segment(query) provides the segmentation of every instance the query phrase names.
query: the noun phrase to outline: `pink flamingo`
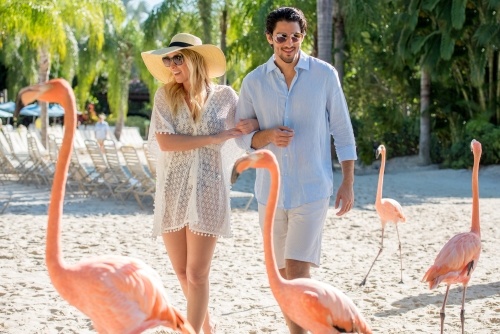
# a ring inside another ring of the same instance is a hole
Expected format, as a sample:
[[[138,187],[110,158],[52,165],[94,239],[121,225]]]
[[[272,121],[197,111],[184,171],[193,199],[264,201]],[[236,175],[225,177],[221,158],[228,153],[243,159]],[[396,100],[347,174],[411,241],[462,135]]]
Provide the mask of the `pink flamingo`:
[[[370,327],[349,297],[339,290],[322,282],[307,278],[301,278],[290,280],[283,279],[279,273],[275,260],[272,231],[276,208],[280,177],[277,160],[271,151],[262,149],[254,152],[238,160],[235,164],[233,171],[233,182],[240,173],[249,168],[264,168],[270,170],[271,180],[263,233],[264,242],[265,264],[271,289],[275,298],[282,310],[290,319],[301,327],[315,334],[336,334],[341,332],[372,333]]]
[[[63,260],[60,237],[65,187],[76,125],[76,109],[74,93],[68,82],[63,79],[54,79],[42,84],[32,86],[22,89],[19,94],[24,104],[37,100],[60,103],[65,111],[65,131],[54,178],[48,214],[46,249],[46,263],[52,283],[61,296],[91,319],[94,327],[100,333],[140,333],[147,329],[161,325],[182,331],[182,333],[196,333],[182,315],[170,305],[160,277],[155,271],[140,260],[121,256],[103,256],[85,260],[73,265],[68,265]]]
[[[442,307],[440,312],[441,324],[441,334],[444,328],[445,310],[448,295],[451,284],[460,283],[463,285],[463,292],[461,312],[460,314],[462,329],[462,334],[464,333],[465,312],[464,307],[467,286],[472,274],[476,267],[480,256],[481,250],[480,220],[479,215],[479,199],[478,178],[479,164],[482,151],[481,144],[473,138],[471,144],[471,148],[474,158],[474,162],[472,174],[472,213],[471,232],[457,234],[446,243],[437,256],[433,264],[426,272],[422,280],[429,283],[429,288],[432,289],[438,286],[442,282],[446,283],[447,287]]]
[[[398,283],[403,283],[403,270],[402,261],[401,244],[398,227],[398,223],[406,222],[406,218],[399,203],[395,200],[390,198],[382,198],[382,192],[384,175],[386,158],[386,150],[384,145],[380,145],[377,150],[376,156],[382,156],[379,174],[377,191],[375,205],[376,210],[381,222],[381,239],[380,248],[378,253],[371,265],[368,272],[363,280],[360,284],[360,286],[364,286],[370,272],[383,249],[383,245],[385,226],[389,221],[395,224],[398,238],[400,258],[401,281]]]

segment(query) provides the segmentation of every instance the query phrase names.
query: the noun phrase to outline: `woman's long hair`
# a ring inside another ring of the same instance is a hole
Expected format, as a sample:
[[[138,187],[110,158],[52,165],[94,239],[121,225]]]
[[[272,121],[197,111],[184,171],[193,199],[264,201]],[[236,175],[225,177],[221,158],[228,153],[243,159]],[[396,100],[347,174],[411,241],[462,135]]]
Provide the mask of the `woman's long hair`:
[[[170,82],[165,85],[165,89],[167,97],[167,102],[174,116],[177,115],[185,97],[187,94],[187,99],[191,105],[191,111],[193,119],[196,122],[200,120],[202,111],[210,89],[211,83],[208,73],[206,64],[203,57],[197,52],[188,49],[184,49],[179,51],[184,56],[189,72],[190,91],[186,92],[182,84],[175,81]]]

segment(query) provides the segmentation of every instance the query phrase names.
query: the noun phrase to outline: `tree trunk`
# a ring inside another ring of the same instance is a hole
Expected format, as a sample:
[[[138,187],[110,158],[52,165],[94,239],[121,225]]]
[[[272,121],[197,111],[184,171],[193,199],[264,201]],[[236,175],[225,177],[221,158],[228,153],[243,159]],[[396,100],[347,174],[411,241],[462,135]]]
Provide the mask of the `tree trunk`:
[[[333,13],[334,35],[334,66],[338,73],[340,82],[342,85],[344,74],[345,52],[345,32],[344,21],[341,10],[341,5],[340,0],[333,0]]]
[[[496,88],[494,88],[492,96],[490,97],[493,101],[492,106],[493,104],[493,113],[495,116],[497,125],[500,125],[500,84],[499,80],[500,80],[500,51],[493,51],[494,58],[493,65],[493,76],[492,85]]]
[[[317,0],[317,28],[318,50],[318,58],[331,64],[332,62],[332,40],[333,18],[333,0]]]
[[[201,22],[203,29],[203,36],[202,40],[203,44],[211,44],[212,20],[212,0],[198,0],[198,10],[201,18]]]
[[[227,46],[226,44],[227,32],[228,23],[227,21],[228,5],[228,1],[226,0],[224,3],[224,7],[223,7],[220,19],[220,46],[223,53],[226,54],[226,50]],[[226,74],[225,74],[219,78],[219,84],[224,85],[227,83],[226,78]]]
[[[129,87],[130,82],[129,81],[132,65],[133,61],[132,58],[127,58],[122,65],[122,77],[119,81],[120,89],[118,93],[121,98],[119,99],[118,104],[117,118],[115,124],[115,129],[114,134],[117,140],[120,140],[121,134],[126,120],[126,116],[128,113]]]
[[[39,61],[38,82],[41,83],[47,82],[49,78],[50,68],[50,55],[46,47],[42,46],[39,50]],[[41,142],[44,147],[48,149],[48,128],[49,124],[48,111],[48,103],[39,101],[38,104],[41,109],[40,113],[41,127]]]
[[[421,165],[428,165],[431,163],[430,154],[430,115],[429,111],[430,101],[430,93],[431,81],[430,74],[428,70],[422,67],[421,72],[420,102],[421,103],[420,110],[420,126],[419,149],[419,159]]]

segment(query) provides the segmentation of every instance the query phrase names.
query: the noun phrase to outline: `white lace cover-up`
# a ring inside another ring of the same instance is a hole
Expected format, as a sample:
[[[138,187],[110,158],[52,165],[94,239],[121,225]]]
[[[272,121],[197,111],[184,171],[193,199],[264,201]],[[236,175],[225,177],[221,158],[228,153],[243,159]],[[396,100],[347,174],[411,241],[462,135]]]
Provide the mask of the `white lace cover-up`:
[[[151,126],[149,133],[148,144],[152,154],[156,156],[157,168],[153,237],[161,236],[163,233],[177,231],[186,226],[193,232],[203,235],[219,237],[231,237],[230,218],[230,176],[233,164],[244,152],[236,144],[234,140],[229,140],[222,144],[205,146],[201,148],[185,151],[160,151],[155,133],[193,135],[213,135],[230,128],[234,127],[234,116],[238,97],[234,90],[227,86],[213,85],[210,92],[202,114],[201,120],[195,123],[185,102],[175,117],[168,108],[164,87],[159,88],[155,95]]]

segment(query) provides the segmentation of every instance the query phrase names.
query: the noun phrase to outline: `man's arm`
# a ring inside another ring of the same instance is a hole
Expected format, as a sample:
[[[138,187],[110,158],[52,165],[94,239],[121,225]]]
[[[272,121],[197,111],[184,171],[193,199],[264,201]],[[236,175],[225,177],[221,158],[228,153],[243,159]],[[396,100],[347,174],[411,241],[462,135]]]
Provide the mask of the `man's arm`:
[[[354,179],[354,160],[346,160],[341,162],[342,172],[343,178],[340,186],[337,193],[335,204],[335,208],[336,210],[341,202],[340,210],[336,214],[337,216],[341,216],[350,211],[354,204],[354,193],[353,189]]]
[[[259,149],[271,143],[272,143],[278,147],[287,147],[290,143],[294,135],[294,131],[290,128],[285,126],[279,126],[275,128],[257,131],[253,136],[251,142],[251,147],[254,149]]]

